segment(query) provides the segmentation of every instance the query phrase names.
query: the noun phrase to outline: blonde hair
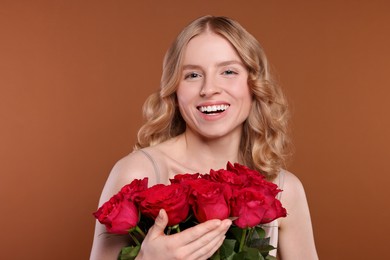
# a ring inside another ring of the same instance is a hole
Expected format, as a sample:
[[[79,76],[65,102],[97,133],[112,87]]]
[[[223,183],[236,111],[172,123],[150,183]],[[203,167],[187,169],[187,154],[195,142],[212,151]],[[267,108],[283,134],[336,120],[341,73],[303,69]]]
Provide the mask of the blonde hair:
[[[237,22],[227,17],[204,16],[194,21],[183,29],[166,53],[163,64],[163,69],[160,90],[149,97],[144,104],[143,111],[146,122],[140,129],[138,133],[138,141],[134,149],[152,146],[183,133],[185,129],[185,122],[181,116],[177,106],[176,91],[180,79],[183,53],[189,41],[196,36],[208,30],[223,37],[231,43],[241,58],[249,73],[248,84],[253,95],[253,102],[249,116],[244,123],[240,147],[240,158],[245,165],[260,171],[270,179],[273,179],[284,165],[288,150],[288,139],[287,128],[288,114],[287,103],[281,89],[272,78],[266,56],[258,41]]]

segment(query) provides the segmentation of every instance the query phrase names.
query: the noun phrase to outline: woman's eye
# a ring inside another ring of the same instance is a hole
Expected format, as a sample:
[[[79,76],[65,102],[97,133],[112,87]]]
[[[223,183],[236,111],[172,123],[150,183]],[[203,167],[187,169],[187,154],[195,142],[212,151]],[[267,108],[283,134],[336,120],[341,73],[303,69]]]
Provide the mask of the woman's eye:
[[[235,71],[231,70],[226,70],[222,73],[225,75],[232,75],[237,74]]]
[[[200,77],[201,75],[195,72],[190,72],[192,73],[189,73],[185,75],[185,79],[192,79]]]

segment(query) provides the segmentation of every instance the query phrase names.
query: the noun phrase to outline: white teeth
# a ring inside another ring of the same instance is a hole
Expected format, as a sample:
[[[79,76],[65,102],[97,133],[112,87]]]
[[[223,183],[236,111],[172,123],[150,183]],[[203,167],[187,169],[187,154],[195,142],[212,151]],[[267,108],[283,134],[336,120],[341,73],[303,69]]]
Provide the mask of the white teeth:
[[[203,106],[199,107],[199,110],[202,112],[208,112],[208,113],[220,111],[221,112],[225,111],[229,106],[230,105],[214,105],[210,106]]]

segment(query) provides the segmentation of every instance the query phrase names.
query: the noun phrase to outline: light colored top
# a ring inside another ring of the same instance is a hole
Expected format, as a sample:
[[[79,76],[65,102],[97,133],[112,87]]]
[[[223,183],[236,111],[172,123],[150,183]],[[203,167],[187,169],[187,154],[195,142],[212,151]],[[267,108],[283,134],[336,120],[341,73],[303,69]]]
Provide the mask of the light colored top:
[[[279,223],[277,219],[273,221],[264,225],[263,226],[263,230],[264,229],[266,233],[266,237],[270,237],[270,243],[273,247],[277,248],[278,245]],[[284,177],[285,173],[283,170],[279,172],[278,179],[278,185],[279,189],[283,190],[284,182]],[[277,256],[277,249],[270,251],[270,255],[271,255],[275,257]],[[284,192],[280,192],[277,196],[277,200],[281,200],[282,194]]]
[[[270,245],[274,246],[276,249],[278,245],[278,233],[279,227],[278,220],[275,220],[262,226],[266,233],[266,237],[270,237]],[[161,183],[160,170],[157,163],[149,153],[142,149],[139,150],[141,152],[149,159],[153,166],[157,183]],[[278,185],[279,189],[283,190],[284,182],[284,172],[283,170],[279,173],[278,180]],[[270,255],[276,257],[277,253],[277,249],[270,251]],[[282,195],[282,191],[277,195],[277,199],[281,200]]]

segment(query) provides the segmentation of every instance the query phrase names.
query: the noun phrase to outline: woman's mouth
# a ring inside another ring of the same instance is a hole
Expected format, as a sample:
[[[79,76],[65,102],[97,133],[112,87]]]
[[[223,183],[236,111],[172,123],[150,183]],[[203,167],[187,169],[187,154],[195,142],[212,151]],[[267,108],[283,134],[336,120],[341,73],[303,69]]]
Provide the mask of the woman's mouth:
[[[197,107],[197,109],[201,112],[205,114],[216,114],[221,113],[228,109],[230,106],[231,105],[221,104],[223,105],[219,105],[201,106]]]

